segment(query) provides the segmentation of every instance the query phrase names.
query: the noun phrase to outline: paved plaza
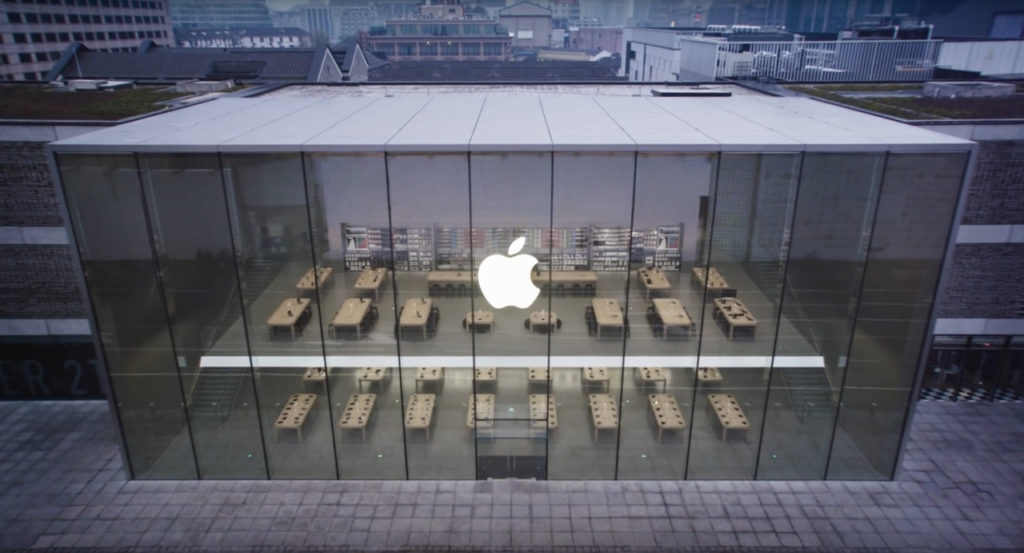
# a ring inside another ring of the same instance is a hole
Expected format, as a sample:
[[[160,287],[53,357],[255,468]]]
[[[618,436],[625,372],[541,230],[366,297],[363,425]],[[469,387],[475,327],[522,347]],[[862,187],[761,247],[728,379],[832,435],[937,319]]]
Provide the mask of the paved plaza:
[[[922,402],[917,406],[902,469],[896,482],[699,482],[367,481],[128,481],[123,469],[112,418],[105,402],[9,402],[0,404],[0,550],[201,551],[644,551],[665,549],[687,551],[761,551],[838,550],[857,551],[1024,550],[1024,404]]]

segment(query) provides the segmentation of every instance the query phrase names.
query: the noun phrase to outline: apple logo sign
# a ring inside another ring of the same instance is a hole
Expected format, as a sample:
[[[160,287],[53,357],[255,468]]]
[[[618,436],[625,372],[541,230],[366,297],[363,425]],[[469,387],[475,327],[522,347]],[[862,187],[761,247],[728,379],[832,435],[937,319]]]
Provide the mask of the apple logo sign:
[[[489,256],[483,260],[478,269],[478,282],[484,297],[497,310],[511,305],[521,309],[529,307],[541,292],[532,282],[529,271],[539,262],[534,256],[526,254],[516,255],[525,246],[526,236],[515,239],[508,249],[509,257],[498,254]]]

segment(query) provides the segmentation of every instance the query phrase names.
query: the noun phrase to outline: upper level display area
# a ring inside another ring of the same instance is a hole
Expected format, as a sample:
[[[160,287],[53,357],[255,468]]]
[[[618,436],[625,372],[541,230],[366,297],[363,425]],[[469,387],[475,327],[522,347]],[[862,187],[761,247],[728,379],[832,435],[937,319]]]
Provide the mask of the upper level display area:
[[[438,87],[295,87],[267,95],[247,98],[226,97],[56,142],[52,148],[59,152],[182,152],[507,151],[773,152],[796,151],[889,151],[908,152],[969,150],[971,142],[811,99],[738,94],[728,97],[653,97],[636,87],[588,86],[507,87],[495,86]]]

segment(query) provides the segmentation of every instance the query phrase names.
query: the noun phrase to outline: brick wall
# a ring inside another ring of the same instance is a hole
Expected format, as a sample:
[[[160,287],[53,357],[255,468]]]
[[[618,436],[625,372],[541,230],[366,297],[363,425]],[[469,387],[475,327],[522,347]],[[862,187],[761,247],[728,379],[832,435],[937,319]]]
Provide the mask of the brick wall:
[[[975,173],[969,187],[965,208],[961,224],[982,225],[1024,224],[1024,141],[993,141],[981,143],[976,160]]]
[[[1024,244],[961,244],[956,246],[949,264],[946,286],[940,291],[936,316],[941,318],[1024,318],[1024,297],[1021,293],[1020,275],[1024,274]]]
[[[77,318],[85,316],[84,297],[79,289],[76,275],[77,270],[70,245],[0,245],[0,318]],[[62,227],[64,223],[46,156],[44,142],[22,142],[0,141],[0,226],[15,226]]]
[[[63,221],[45,153],[45,142],[0,142],[0,226],[63,226]]]
[[[0,245],[0,318],[85,318],[84,297],[79,290],[76,274],[77,269],[70,246],[60,245]]]

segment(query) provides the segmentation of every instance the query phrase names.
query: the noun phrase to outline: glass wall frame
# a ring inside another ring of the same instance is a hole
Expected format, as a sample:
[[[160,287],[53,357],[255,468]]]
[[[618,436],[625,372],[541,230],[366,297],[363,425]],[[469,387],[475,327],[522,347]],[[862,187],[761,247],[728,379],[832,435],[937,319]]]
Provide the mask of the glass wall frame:
[[[543,462],[527,470],[550,479],[889,478],[906,419],[906,398],[887,403],[886,460],[863,474],[843,463],[860,447],[847,435],[870,418],[867,372],[850,373],[889,297],[877,284],[897,268],[883,248],[899,235],[900,182],[940,178],[944,195],[930,214],[933,230],[950,222],[965,163],[955,155],[891,154],[864,206],[875,204],[883,217],[847,209],[842,216],[860,220],[846,236],[863,268],[824,302],[838,315],[809,316],[795,308],[808,300],[793,262],[814,258],[807,222],[817,206],[807,174],[809,157],[871,158],[873,154],[622,152],[451,152],[56,156],[100,334],[132,472],[136,478],[470,479],[499,475],[489,461],[503,455]],[[824,359],[833,396],[841,395],[820,430],[800,429],[816,459],[780,471],[777,459],[798,449],[778,439],[795,415],[793,383],[782,375],[787,362],[804,357]],[[528,237],[521,252],[539,258],[533,282],[545,290],[523,311],[492,309],[482,292],[477,268],[489,256],[504,255],[519,235]],[[896,314],[878,329],[903,325],[902,362],[910,365],[932,294],[945,235],[926,244],[929,266],[905,290],[913,297],[911,317]],[[226,421],[207,420],[194,400],[194,381],[231,363],[241,377],[227,419],[239,427],[235,441],[220,439]],[[130,359],[132,344],[146,344],[161,360],[161,397],[137,393],[138,362]],[[693,333],[666,338],[653,299],[680,299],[692,320]],[[102,246],[117,234],[132,235],[131,278],[118,278]],[[735,396],[750,425],[746,432],[733,432],[712,409],[709,395]],[[651,393],[673,394],[685,425],[665,432],[652,417]],[[146,336],[132,336],[111,295],[129,291],[148,322]],[[716,299],[739,298],[758,322],[753,336],[726,322]],[[366,326],[336,323],[346,301],[371,297],[375,315]],[[294,393],[319,395],[299,427],[277,424]],[[433,326],[404,325],[401,311],[411,299],[440,307]],[[434,395],[433,419],[424,429],[405,420],[414,393]],[[341,424],[353,397],[377,395],[368,426]],[[531,394],[553,398],[559,421],[557,430],[529,414]],[[92,191],[138,211],[101,224]],[[624,324],[591,325],[595,299],[615,302]],[[586,228],[586,261],[576,264],[572,248],[556,247],[558,236]],[[619,419],[610,427],[596,425],[590,396],[607,396]],[[385,269],[384,282],[370,293],[356,286],[365,269]],[[300,322],[271,323],[284,303],[299,300]],[[823,348],[805,327],[836,325],[834,344]],[[491,418],[474,415],[475,398],[493,392],[496,408]],[[488,332],[475,332],[473,314],[496,311]],[[669,289],[663,296],[649,279],[656,268],[666,270]],[[592,288],[576,276],[560,283],[557,272],[596,273]],[[730,295],[710,282],[712,267],[735,289]],[[886,394],[909,395],[906,370]],[[988,393],[1006,379],[1001,365],[986,380]],[[545,368],[547,377],[537,387],[528,380],[530,368]],[[373,235],[379,239],[378,258],[362,256]],[[381,383],[361,378],[367,368],[385,370]],[[500,387],[479,370],[491,368],[502,374]],[[548,325],[529,320],[537,310],[549,313]],[[850,161],[856,169],[879,175],[867,162]],[[435,271],[468,274],[431,281]],[[217,317],[237,304],[237,321]],[[592,461],[582,468],[573,456],[581,454]],[[312,271],[310,287],[297,285]],[[197,290],[212,298],[196,303]]]

